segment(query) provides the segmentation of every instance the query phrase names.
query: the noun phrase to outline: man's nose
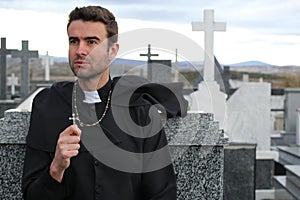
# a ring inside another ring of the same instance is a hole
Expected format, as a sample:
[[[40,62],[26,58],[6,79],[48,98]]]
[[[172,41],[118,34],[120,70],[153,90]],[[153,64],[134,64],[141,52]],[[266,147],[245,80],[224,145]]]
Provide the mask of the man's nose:
[[[86,46],[83,42],[80,42],[76,50],[76,54],[79,55],[87,55],[88,54],[88,50]]]

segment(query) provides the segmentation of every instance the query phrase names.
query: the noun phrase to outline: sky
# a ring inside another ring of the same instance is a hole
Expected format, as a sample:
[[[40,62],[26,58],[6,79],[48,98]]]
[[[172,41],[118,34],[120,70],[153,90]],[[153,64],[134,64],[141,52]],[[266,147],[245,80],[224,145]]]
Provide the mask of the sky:
[[[21,40],[29,40],[29,49],[38,50],[40,55],[44,55],[48,51],[51,56],[68,57],[68,44],[66,26],[69,12],[77,6],[94,5],[100,5],[109,9],[114,13],[118,21],[120,34],[139,29],[147,28],[166,29],[182,35],[204,48],[204,33],[192,31],[191,21],[203,21],[203,9],[214,9],[215,22],[227,22],[226,32],[214,32],[214,53],[220,63],[228,65],[241,62],[254,60],[276,65],[300,65],[300,0],[254,0],[250,1],[238,0],[174,0],[170,1],[162,0],[141,1],[137,0],[88,0],[84,1],[64,0],[0,0],[0,37],[6,37],[7,48],[21,49]],[[164,54],[157,49],[161,59],[174,59],[165,57],[173,55]],[[147,59],[139,57],[139,53],[134,52],[136,56],[132,59]],[[145,44],[144,52],[148,45]]]

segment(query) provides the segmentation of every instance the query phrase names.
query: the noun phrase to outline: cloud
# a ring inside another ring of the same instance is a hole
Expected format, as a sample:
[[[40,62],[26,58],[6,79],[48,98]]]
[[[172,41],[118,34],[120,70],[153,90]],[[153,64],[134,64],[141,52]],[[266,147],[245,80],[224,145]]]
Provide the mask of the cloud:
[[[127,18],[151,21],[188,24],[192,21],[203,19],[203,9],[215,9],[215,19],[219,21],[226,21],[228,25],[237,28],[242,28],[255,30],[260,32],[264,32],[282,34],[286,33],[295,34],[300,32],[300,11],[300,1],[290,0],[283,1],[281,0],[255,0],[251,1],[237,0],[228,0],[224,1],[216,0],[184,0],[186,1],[178,0],[169,1],[153,0],[149,1],[131,0],[100,0],[72,1],[50,0],[46,1],[40,0],[0,0],[0,8],[4,8],[24,10],[30,10],[42,12],[51,12],[68,14],[75,6],[94,5],[101,5],[110,9],[114,12],[117,18]]]
[[[75,1],[47,0],[48,1],[41,0],[1,0],[0,3],[0,8],[6,9],[23,10],[27,10],[41,12],[63,13],[67,13],[77,6],[83,6],[89,4],[89,2],[93,2],[91,1],[81,1],[75,0]]]
[[[300,1],[293,1],[289,0],[285,1],[276,0],[252,1],[245,1],[239,3],[236,1],[234,1],[238,4],[228,4],[224,3],[220,4],[215,4],[214,8],[215,7],[218,11],[218,15],[226,20],[230,26],[248,29],[250,29],[261,32],[279,34],[286,33],[290,33],[294,34],[300,32],[300,21],[298,20],[300,17],[299,8],[300,10]]]
[[[186,35],[202,45],[203,41],[203,32],[191,32],[191,21],[203,21],[203,9],[215,9],[215,22],[227,22],[227,31],[224,33],[215,33],[215,52],[221,62],[232,63],[237,59],[240,61],[254,59],[276,64],[277,63],[285,64],[286,60],[290,63],[299,64],[299,60],[296,55],[299,49],[300,33],[300,1],[290,0],[280,1],[282,0],[255,0],[251,1],[237,0],[188,0],[184,1],[180,0],[167,1],[155,0],[150,1],[130,0],[101,0],[72,1],[50,0],[46,1],[42,0],[0,0],[0,18],[8,20],[0,20],[1,27],[6,27],[0,31],[1,37],[7,37],[7,42],[10,48],[16,48],[16,45],[11,45],[12,40],[17,40],[17,45],[20,45],[20,40],[25,39],[30,40],[30,48],[40,50],[42,44],[41,52],[48,51],[66,55],[67,51],[63,48],[67,47],[65,27],[68,14],[74,7],[93,4],[109,8],[117,17],[121,30],[127,31],[136,28],[164,28],[176,31]],[[47,35],[47,31],[53,33],[45,39],[38,39],[44,35]],[[52,43],[60,44],[60,49],[56,46],[51,49]],[[44,33],[40,33],[41,29]],[[34,16],[30,18],[29,15]]]

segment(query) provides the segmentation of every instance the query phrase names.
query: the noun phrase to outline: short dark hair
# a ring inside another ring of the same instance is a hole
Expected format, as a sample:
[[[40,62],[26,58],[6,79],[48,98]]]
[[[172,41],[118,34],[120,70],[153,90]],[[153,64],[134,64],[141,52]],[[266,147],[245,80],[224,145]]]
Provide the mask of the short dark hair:
[[[107,39],[108,37],[110,43],[114,43],[118,41],[118,25],[115,19],[115,16],[107,9],[100,6],[86,6],[88,7],[83,7],[79,8],[77,7],[69,14],[69,18],[67,26],[67,30],[70,25],[72,21],[77,20],[89,21],[96,22],[101,22],[105,24],[106,25]]]

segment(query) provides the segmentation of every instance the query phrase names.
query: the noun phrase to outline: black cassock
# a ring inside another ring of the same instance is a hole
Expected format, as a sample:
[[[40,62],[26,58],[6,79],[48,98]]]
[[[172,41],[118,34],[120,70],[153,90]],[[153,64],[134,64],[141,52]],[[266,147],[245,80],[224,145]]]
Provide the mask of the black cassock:
[[[145,170],[152,160],[143,161],[141,172],[122,170],[121,161],[115,165],[111,164],[120,158],[112,153],[105,156],[106,161],[96,156],[101,154],[102,150],[107,150],[107,147],[97,140],[96,134],[91,134],[88,127],[79,127],[82,131],[82,137],[88,138],[81,140],[79,154],[71,159],[70,167],[66,169],[62,183],[58,183],[49,175],[49,168],[54,156],[57,140],[61,132],[73,122],[69,119],[72,115],[72,102],[74,105],[73,87],[75,82],[62,82],[53,84],[51,88],[45,89],[36,96],[33,102],[30,126],[27,138],[27,145],[22,182],[23,197],[27,200],[61,200],[65,199],[76,200],[90,200],[94,199],[111,200],[141,200],[145,199],[176,200],[176,179],[172,164],[168,164],[157,170]],[[80,108],[81,120],[87,123],[91,121],[93,112],[97,113],[98,119],[102,116],[109,96],[109,91],[113,88],[111,105],[99,126],[90,127],[95,130],[102,130],[113,146],[126,152],[143,153],[153,152],[165,148],[167,143],[163,128],[148,137],[140,137],[126,133],[132,129],[132,122],[127,122],[128,116],[123,117],[127,109],[130,117],[136,125],[142,127],[147,126],[150,122],[159,118],[157,110],[149,109],[153,104],[158,104],[165,109],[160,109],[169,117],[185,115],[187,104],[181,94],[182,84],[170,84],[166,87],[159,84],[149,83],[140,78],[131,77],[122,82],[119,78],[115,78],[100,89],[98,93],[103,102],[91,105],[83,103],[83,92],[77,88],[76,102]],[[125,95],[133,91],[130,97],[128,108]],[[123,119],[123,125],[118,124],[115,119],[116,112],[119,120]],[[116,88],[118,88],[118,94],[114,96]],[[126,165],[129,162],[124,157]],[[128,129],[124,131],[126,124]],[[116,108],[114,113],[112,107]],[[166,155],[167,160],[170,155]]]

